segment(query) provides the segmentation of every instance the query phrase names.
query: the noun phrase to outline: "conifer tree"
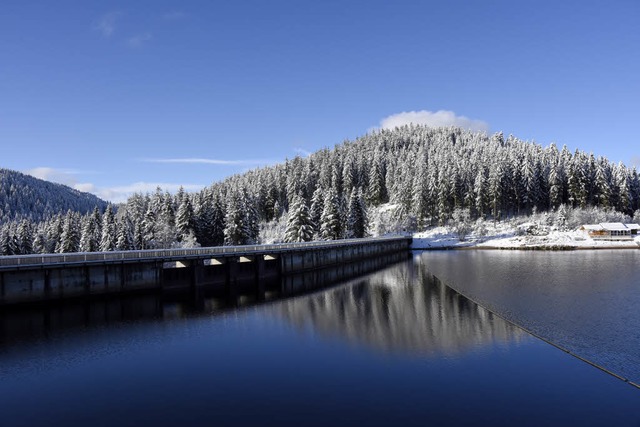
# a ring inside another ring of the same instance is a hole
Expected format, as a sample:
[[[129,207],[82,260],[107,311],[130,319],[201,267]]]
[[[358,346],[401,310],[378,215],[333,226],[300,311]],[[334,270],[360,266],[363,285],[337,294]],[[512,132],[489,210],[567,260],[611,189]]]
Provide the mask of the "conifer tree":
[[[33,235],[32,226],[29,220],[23,219],[19,224],[17,231],[17,236],[18,250],[19,254],[29,254],[33,253]]]
[[[241,199],[239,194],[235,193],[230,196],[227,204],[224,234],[224,245],[243,245],[248,244],[250,238],[249,235],[249,230],[246,221],[246,215],[244,211]]]
[[[563,192],[562,189],[562,182],[560,173],[559,168],[556,164],[550,167],[549,182],[549,204],[552,209],[558,208],[563,202],[562,197]]]
[[[101,224],[102,218],[97,206],[92,213],[82,218],[81,225],[80,241],[79,250],[83,252],[94,252],[100,250],[101,232]]]
[[[100,244],[100,251],[104,252],[107,251],[111,251],[115,250],[116,246],[117,239],[115,218],[114,209],[112,205],[108,205],[108,206],[103,216],[102,227],[101,239]]]
[[[288,214],[287,227],[285,233],[285,242],[301,242],[310,241],[313,239],[314,229],[314,225],[311,220],[310,213],[305,200],[300,195],[295,196],[290,206]]]
[[[179,239],[186,238],[190,234],[194,234],[195,224],[194,213],[190,198],[183,194],[181,203],[179,206],[176,218],[176,226],[178,233]]]
[[[79,223],[75,213],[68,211],[64,219],[61,236],[60,237],[60,244],[58,248],[58,253],[70,253],[79,251],[80,244]]]
[[[487,191],[488,184],[487,181],[486,174],[481,168],[477,174],[474,182],[475,206],[475,210],[479,217],[485,218],[488,212],[488,203],[489,199]]]
[[[594,198],[596,202],[597,206],[601,207],[606,208],[611,206],[611,191],[610,182],[607,171],[602,163],[598,162],[596,165],[595,169]]]
[[[133,222],[126,216],[120,220],[116,222],[116,233],[117,237],[116,244],[116,249],[120,251],[132,250],[134,249],[133,228]]]
[[[323,189],[319,185],[313,193],[311,202],[310,213],[310,217],[311,221],[314,226],[314,234],[320,238],[320,231],[321,219],[322,213],[324,209],[324,197],[325,197]]]
[[[351,192],[349,200],[348,210],[346,224],[346,238],[361,238],[365,236],[367,227],[367,219],[366,208],[362,196],[361,190],[354,188]]]
[[[150,204],[147,209],[142,223],[143,243],[141,249],[153,249],[157,247],[156,240],[156,234],[158,226],[156,223],[156,215],[152,204]]]
[[[381,154],[376,150],[369,174],[369,178],[368,197],[371,205],[375,206],[387,202],[386,177]]]
[[[340,201],[336,191],[332,188],[325,194],[324,207],[321,217],[321,224],[320,228],[321,238],[325,240],[334,240],[343,238],[344,231],[342,215],[340,208]]]
[[[3,255],[16,255],[18,251],[18,247],[17,238],[12,228],[10,223],[6,223],[1,226],[0,232],[0,253]]]

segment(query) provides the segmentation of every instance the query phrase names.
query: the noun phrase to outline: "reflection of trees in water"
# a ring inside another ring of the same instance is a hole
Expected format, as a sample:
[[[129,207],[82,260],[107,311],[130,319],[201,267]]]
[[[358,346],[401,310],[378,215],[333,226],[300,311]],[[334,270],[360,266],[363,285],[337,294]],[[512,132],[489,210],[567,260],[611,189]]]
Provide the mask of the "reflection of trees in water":
[[[524,335],[521,330],[458,294],[444,285],[428,271],[425,266],[416,261],[401,264],[348,285],[315,295],[282,302],[273,307],[298,326],[310,325],[321,333],[346,336],[350,341],[367,343],[378,348],[427,354],[434,353],[456,353],[480,345],[517,340]]]

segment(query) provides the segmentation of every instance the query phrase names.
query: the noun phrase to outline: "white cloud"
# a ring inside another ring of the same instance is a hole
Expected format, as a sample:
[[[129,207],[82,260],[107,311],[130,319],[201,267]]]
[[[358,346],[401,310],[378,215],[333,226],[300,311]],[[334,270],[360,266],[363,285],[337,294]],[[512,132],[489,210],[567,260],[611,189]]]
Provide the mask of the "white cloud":
[[[186,191],[198,191],[205,187],[205,185],[199,184],[183,184],[167,183],[137,182],[128,185],[103,188],[95,188],[90,192],[105,200],[115,203],[121,203],[126,201],[131,196],[136,193],[147,193],[154,192],[158,186],[164,191],[168,191],[172,193],[178,191],[181,187]],[[93,184],[82,184],[88,187]]]
[[[141,161],[152,163],[169,163],[192,164],[201,164],[222,165],[243,166],[262,165],[272,163],[274,161],[265,159],[243,160],[225,160],[219,159],[197,158],[148,158]]]
[[[640,156],[635,156],[631,158],[631,165],[633,166],[640,167]]]
[[[435,112],[424,110],[416,111],[403,112],[391,115],[381,120],[380,125],[380,129],[391,129],[409,124],[426,125],[432,127],[443,127],[454,126],[477,131],[489,131],[489,125],[483,121],[470,119],[464,116],[458,116],[452,111],[440,110]]]
[[[94,29],[98,31],[105,37],[110,37],[114,33],[116,26],[116,22],[121,14],[120,12],[111,12],[102,16],[99,20],[94,26]]]
[[[164,191],[177,192],[181,186],[186,191],[197,191],[205,187],[205,185],[199,184],[184,184],[151,182],[137,182],[129,185],[109,187],[99,187],[92,183],[83,182],[83,183],[78,182],[77,175],[86,172],[68,169],[57,169],[49,167],[37,167],[23,172],[37,178],[66,185],[79,191],[91,193],[105,200],[115,203],[125,202],[127,198],[136,193],[141,193],[154,192],[158,186]]]
[[[72,187],[77,183],[76,175],[80,172],[69,169],[58,169],[47,167],[39,167],[24,171],[27,174],[39,179],[45,180],[62,184]]]
[[[134,36],[129,38],[127,41],[127,45],[132,48],[139,48],[146,44],[146,43],[152,39],[152,34],[148,32],[138,34]]]

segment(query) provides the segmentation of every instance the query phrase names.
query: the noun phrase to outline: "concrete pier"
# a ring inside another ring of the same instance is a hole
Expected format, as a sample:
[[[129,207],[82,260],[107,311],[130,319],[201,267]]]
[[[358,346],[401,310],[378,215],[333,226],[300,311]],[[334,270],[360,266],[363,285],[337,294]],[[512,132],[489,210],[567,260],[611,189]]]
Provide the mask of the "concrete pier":
[[[247,287],[264,288],[264,282],[270,278],[286,277],[314,270],[339,265],[345,265],[357,261],[410,250],[411,239],[404,237],[387,237],[385,238],[355,239],[321,242],[165,250],[35,255],[0,257],[0,306],[20,303],[53,301],[74,298],[92,297],[151,291],[173,292],[191,289],[197,293],[200,288],[216,287],[222,289],[232,298]]]

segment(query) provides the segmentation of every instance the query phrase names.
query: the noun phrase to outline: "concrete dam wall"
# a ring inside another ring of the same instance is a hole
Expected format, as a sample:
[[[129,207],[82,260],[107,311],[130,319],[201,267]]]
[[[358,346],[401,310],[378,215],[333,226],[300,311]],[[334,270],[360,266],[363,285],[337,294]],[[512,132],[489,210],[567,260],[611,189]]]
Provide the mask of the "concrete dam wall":
[[[294,276],[301,273],[336,265],[345,265],[357,261],[410,250],[411,239],[404,237],[388,237],[384,238],[356,239],[322,242],[186,249],[37,255],[0,257],[0,305],[53,301],[74,298],[92,297],[152,291],[170,292],[211,287],[217,287],[231,294],[238,292],[244,288],[254,286],[259,290],[269,278]]]

